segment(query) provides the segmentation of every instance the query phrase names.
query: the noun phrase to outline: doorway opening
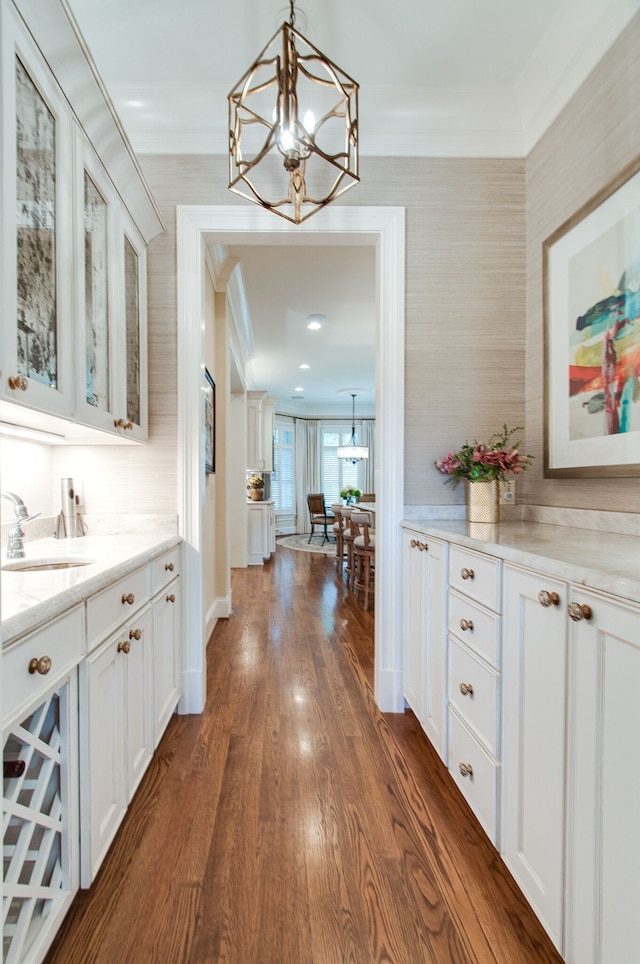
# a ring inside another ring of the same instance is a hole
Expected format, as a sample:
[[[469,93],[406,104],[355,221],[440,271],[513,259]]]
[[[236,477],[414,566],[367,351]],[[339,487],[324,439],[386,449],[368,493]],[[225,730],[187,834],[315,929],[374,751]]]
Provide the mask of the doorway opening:
[[[266,217],[263,212],[232,206],[181,206],[177,207],[179,525],[184,544],[184,593],[183,712],[201,712],[205,695],[205,643],[203,631],[201,555],[204,488],[201,421],[204,345],[204,253],[208,239],[227,244],[290,244],[295,233],[296,244],[372,244],[376,250],[377,320],[376,343],[377,393],[376,402],[376,497],[377,501],[376,540],[378,591],[375,598],[375,696],[378,706],[385,712],[401,712],[404,707],[401,676],[401,545],[400,522],[403,516],[404,486],[404,209],[395,207],[333,207],[298,226]]]

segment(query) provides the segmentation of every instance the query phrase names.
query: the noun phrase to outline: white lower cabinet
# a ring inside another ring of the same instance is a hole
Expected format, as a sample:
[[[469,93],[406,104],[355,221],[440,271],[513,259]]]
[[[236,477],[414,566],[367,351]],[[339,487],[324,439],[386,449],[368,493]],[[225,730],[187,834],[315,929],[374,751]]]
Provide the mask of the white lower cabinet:
[[[504,724],[502,757],[503,779],[502,835],[501,852],[504,860],[558,949],[563,947],[564,865],[564,807],[567,635],[567,584],[505,564],[504,571],[503,650],[502,667]]]
[[[79,886],[78,859],[79,820],[77,796],[78,774],[77,664],[84,650],[83,609],[78,605],[63,616],[19,641],[3,653],[3,873],[3,960],[9,964],[37,964],[42,960]]]
[[[147,605],[132,617],[131,621],[90,654],[81,667],[81,765],[86,777],[81,783],[82,843],[81,883],[84,888],[90,886],[112,841],[134,793],[152,756],[155,743],[153,727],[153,645],[151,608]]]
[[[445,651],[446,545],[436,539],[427,539],[421,534],[408,530],[403,533],[403,695],[440,756],[445,759],[446,694],[445,683],[446,664]]]
[[[178,635],[180,607],[180,581],[177,577],[165,587],[153,601],[153,708],[154,745],[157,746],[171,717],[175,710],[180,696],[179,682],[180,674],[180,653],[178,643]]]
[[[640,730],[640,609],[594,593],[575,589],[571,601],[575,607],[569,633],[570,662],[567,801],[567,883],[568,887],[566,960],[574,964],[636,964],[640,958],[639,914],[640,908],[640,769],[636,763]]]
[[[275,550],[275,510],[273,501],[247,502],[248,520],[248,565],[263,565],[265,561],[269,559]]]

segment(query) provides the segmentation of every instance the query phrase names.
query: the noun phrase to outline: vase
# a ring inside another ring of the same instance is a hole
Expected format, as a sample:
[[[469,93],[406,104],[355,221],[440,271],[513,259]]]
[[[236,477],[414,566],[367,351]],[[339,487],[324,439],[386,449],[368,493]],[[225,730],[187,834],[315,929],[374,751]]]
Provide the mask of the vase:
[[[485,482],[466,482],[467,522],[486,523],[494,524],[499,522],[499,484],[497,480]]]
[[[263,498],[263,489],[252,488],[249,490],[250,498],[254,501],[261,501]]]

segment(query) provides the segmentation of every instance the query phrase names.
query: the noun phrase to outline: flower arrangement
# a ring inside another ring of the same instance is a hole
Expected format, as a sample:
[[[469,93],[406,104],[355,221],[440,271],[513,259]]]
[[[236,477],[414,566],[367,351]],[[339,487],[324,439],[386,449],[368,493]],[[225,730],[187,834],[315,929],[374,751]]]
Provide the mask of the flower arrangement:
[[[248,480],[247,489],[264,489],[264,480],[260,476],[254,475]]]
[[[450,452],[442,459],[436,460],[435,465],[438,470],[449,477],[445,480],[445,484],[450,484],[455,488],[463,479],[474,482],[487,481],[506,481],[507,474],[518,475],[528,468],[534,456],[519,453],[520,441],[511,441],[513,435],[523,430],[521,426],[509,430],[505,422],[501,432],[494,433],[486,443],[465,443],[457,453]]]
[[[351,486],[347,486],[340,490],[340,497],[348,503],[354,502],[356,498],[362,495],[361,489]]]

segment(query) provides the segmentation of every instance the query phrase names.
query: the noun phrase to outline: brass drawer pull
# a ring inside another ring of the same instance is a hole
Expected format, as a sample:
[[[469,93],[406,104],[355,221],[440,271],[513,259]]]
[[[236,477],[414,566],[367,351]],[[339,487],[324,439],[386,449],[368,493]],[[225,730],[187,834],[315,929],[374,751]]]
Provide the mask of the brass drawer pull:
[[[142,635],[142,631],[139,629],[134,629],[129,632],[129,640],[134,639],[139,641],[140,640]]]
[[[592,608],[586,604],[581,604],[574,602],[569,604],[568,609],[568,614],[573,621],[577,622],[583,620],[590,620],[592,616]]]
[[[420,541],[419,546],[420,551],[427,551],[428,549],[428,544]]]
[[[52,662],[51,658],[47,656],[44,656],[40,658],[32,658],[29,662],[28,667],[28,671],[31,675],[37,673],[41,675],[47,675],[50,671],[52,666]]]
[[[173,594],[169,594],[168,596],[167,594],[166,600],[167,602],[174,603],[175,601],[175,595]]]
[[[126,594],[122,594],[122,604],[127,604],[131,605],[135,602],[135,597],[133,593]]]
[[[468,630],[471,631],[474,629],[474,625],[473,621],[462,618],[460,621],[460,626],[461,630],[466,631]]]
[[[120,653],[129,654],[130,650],[130,645],[129,641],[124,641],[117,644],[117,652]]]
[[[473,684],[461,682],[459,686],[460,693],[464,696],[468,695],[473,697],[474,691]]]
[[[13,390],[26,391],[28,388],[28,379],[23,375],[19,375],[17,376],[9,376],[8,381],[9,388]]]
[[[413,548],[418,548],[420,544],[418,540],[414,539],[412,539],[410,543],[410,547]]]
[[[166,564],[165,565],[165,571],[173,572],[174,570],[174,564],[172,563],[168,563]]]
[[[461,576],[463,580],[470,580],[474,579],[475,574],[473,569],[471,569],[464,567],[461,571]]]
[[[115,420],[114,421],[114,427],[125,430],[133,430],[133,423],[124,419],[120,418]]]
[[[460,774],[464,777],[473,777],[473,766],[469,763],[459,763],[459,770]]]
[[[538,593],[538,599],[541,605],[546,608],[559,605],[560,599],[558,592],[550,592],[543,590]]]

